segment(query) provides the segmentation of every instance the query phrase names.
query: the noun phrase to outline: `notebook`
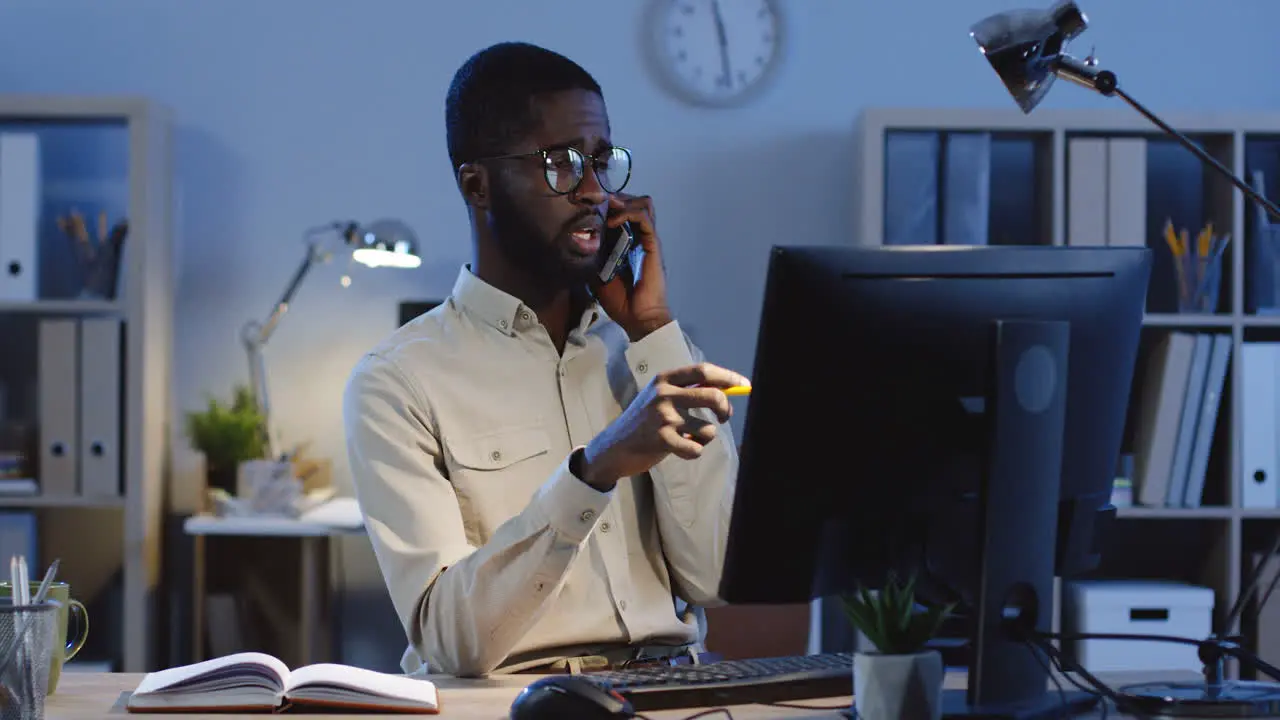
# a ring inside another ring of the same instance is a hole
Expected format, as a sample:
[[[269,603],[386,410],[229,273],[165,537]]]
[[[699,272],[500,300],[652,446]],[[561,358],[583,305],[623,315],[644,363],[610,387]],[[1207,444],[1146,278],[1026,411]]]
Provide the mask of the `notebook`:
[[[314,664],[291,670],[280,660],[264,653],[245,652],[147,674],[127,702],[128,712],[199,712],[203,711],[280,712],[324,709],[386,713],[413,713],[434,714],[439,712],[438,690],[431,681],[336,664]]]

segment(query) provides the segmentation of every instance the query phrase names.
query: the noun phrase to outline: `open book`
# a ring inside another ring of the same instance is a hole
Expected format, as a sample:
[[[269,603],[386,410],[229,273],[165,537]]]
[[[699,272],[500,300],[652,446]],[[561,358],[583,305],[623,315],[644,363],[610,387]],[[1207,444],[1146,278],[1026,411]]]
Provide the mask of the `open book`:
[[[335,664],[315,664],[291,670],[279,659],[263,653],[245,652],[147,674],[127,702],[129,712],[257,711],[284,712],[296,706],[298,710],[320,708],[388,713],[436,713],[440,710],[437,689],[430,681]]]

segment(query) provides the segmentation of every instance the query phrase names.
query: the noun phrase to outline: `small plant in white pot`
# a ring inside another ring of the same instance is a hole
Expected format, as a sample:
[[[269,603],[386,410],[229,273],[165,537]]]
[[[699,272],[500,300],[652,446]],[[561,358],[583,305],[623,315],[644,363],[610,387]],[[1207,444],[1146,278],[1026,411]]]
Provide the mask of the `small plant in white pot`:
[[[941,703],[944,669],[941,654],[936,650],[927,647],[955,605],[923,607],[916,603],[914,576],[904,583],[891,575],[879,593],[874,594],[863,588],[857,594],[843,597],[843,608],[851,624],[875,646],[875,650],[855,653],[854,660],[855,709],[860,720],[940,720],[942,711]]]

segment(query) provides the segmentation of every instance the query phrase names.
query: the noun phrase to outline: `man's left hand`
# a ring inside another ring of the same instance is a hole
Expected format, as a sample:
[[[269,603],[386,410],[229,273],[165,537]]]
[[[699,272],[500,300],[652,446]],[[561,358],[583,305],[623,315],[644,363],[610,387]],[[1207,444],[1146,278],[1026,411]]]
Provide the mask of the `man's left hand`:
[[[673,318],[667,302],[665,276],[659,240],[655,230],[653,201],[650,197],[615,194],[610,199],[610,206],[606,224],[612,228],[629,221],[636,242],[643,250],[642,266],[639,270],[639,279],[633,283],[634,273],[620,272],[607,284],[596,283],[593,290],[604,311],[626,331],[631,341],[635,342],[669,323]]]

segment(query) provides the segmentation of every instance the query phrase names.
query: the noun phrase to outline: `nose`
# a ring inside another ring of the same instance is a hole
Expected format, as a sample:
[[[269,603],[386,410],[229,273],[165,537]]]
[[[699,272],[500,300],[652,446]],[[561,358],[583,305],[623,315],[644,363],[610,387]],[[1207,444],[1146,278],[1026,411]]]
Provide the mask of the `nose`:
[[[574,192],[574,199],[581,204],[595,206],[603,205],[608,202],[609,194],[600,183],[595,170],[594,164],[588,161],[584,165],[582,178]]]

